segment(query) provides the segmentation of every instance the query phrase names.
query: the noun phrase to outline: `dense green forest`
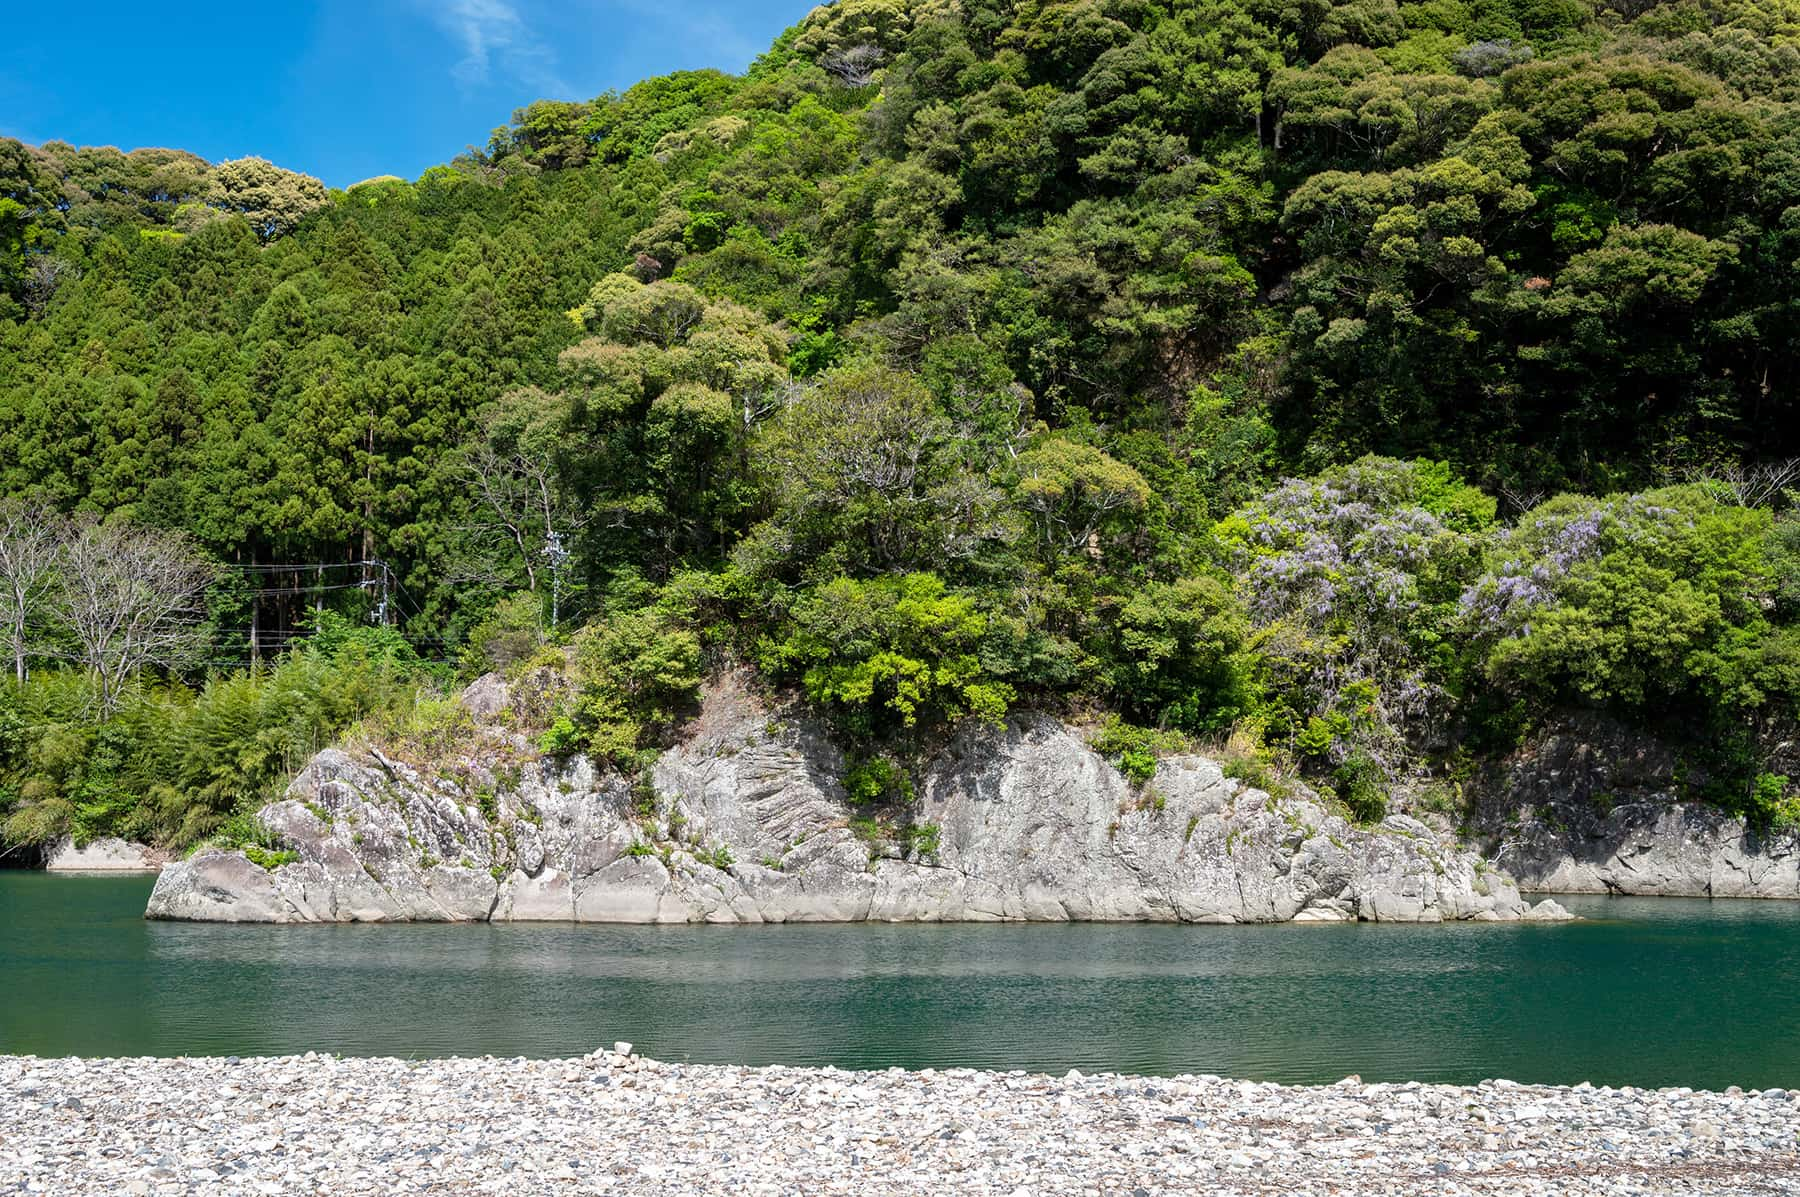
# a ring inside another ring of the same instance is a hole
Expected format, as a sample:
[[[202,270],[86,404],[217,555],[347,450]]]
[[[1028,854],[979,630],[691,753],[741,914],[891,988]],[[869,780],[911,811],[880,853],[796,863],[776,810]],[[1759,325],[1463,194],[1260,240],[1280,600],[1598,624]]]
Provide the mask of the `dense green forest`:
[[[839,0],[790,30],[742,76],[682,72],[587,102],[538,101],[448,166],[335,191],[264,162],[0,141],[0,487],[24,527],[68,520],[48,567],[10,600],[19,675],[0,694],[0,812],[12,842],[122,830],[179,847],[220,831],[317,743],[458,674],[553,664],[569,682],[543,743],[639,767],[690,710],[706,672],[739,663],[835,720],[861,755],[853,789],[903,793],[908,766],[948,723],[1028,706],[1088,718],[1127,767],[1183,737],[1213,737],[1269,767],[1298,771],[1368,819],[1400,777],[1454,784],[1558,712],[1584,708],[1687,737],[1692,792],[1767,822],[1800,822],[1786,760],[1800,702],[1800,525],[1789,488],[1800,452],[1800,4],[1792,0]],[[133,529],[206,568],[203,599],[164,614],[188,634],[103,702],[70,620],[69,548],[107,528]]]

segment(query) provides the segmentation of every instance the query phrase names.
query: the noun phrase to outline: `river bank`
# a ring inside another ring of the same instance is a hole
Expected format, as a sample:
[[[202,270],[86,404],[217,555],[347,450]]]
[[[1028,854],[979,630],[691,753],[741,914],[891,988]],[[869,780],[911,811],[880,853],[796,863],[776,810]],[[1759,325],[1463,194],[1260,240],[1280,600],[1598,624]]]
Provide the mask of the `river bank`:
[[[55,1060],[0,1056],[1,1191],[67,1194],[653,1193],[1266,1194],[1800,1194],[1800,1093],[1526,1087],[1501,1081],[1466,1087],[1356,1082],[1304,1089],[1208,1077],[1055,1076],[966,1070],[861,1072],[668,1064],[606,1051],[573,1060],[445,1059],[422,1062],[339,1058]]]

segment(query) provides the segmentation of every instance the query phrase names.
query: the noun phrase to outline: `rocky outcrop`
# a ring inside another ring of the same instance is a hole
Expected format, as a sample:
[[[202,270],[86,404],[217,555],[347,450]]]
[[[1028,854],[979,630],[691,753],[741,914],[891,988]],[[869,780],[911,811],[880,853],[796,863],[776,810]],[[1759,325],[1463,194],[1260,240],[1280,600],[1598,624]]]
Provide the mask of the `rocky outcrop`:
[[[1800,840],[1793,834],[1758,833],[1742,820],[1707,806],[1657,801],[1634,802],[1603,808],[1567,801],[1534,807],[1501,833],[1492,853],[1495,865],[1508,871],[1529,892],[1732,898],[1800,898]]]
[[[1277,798],[1225,777],[1215,762],[1192,756],[1165,760],[1147,787],[1134,787],[1067,727],[1045,718],[1017,718],[1003,730],[967,729],[925,770],[917,799],[903,816],[910,830],[878,824],[844,798],[844,759],[818,725],[771,715],[737,685],[715,688],[685,743],[661,757],[646,786],[635,788],[583,761],[497,764],[491,752],[460,770],[433,777],[380,753],[321,752],[262,818],[297,858],[264,869],[239,852],[207,851],[163,871],[147,911],[154,918],[273,922],[424,920],[696,922],[1023,920],[1142,920],[1216,922],[1564,918],[1553,902],[1532,911],[1511,881],[1411,819],[1395,816],[1373,831],[1355,828],[1307,794]],[[479,698],[492,709],[491,685]]]
[[[159,870],[166,859],[164,855],[142,844],[133,843],[117,838],[108,837],[94,840],[78,848],[71,839],[64,839],[52,846],[45,857],[45,870],[55,872],[144,872]]]
[[[1736,898],[1800,898],[1800,837],[1791,832],[1763,832],[1714,807],[1679,801],[1671,788],[1682,767],[1666,741],[1596,716],[1564,719],[1530,741],[1487,781],[1478,806],[1486,854],[1528,892]]]

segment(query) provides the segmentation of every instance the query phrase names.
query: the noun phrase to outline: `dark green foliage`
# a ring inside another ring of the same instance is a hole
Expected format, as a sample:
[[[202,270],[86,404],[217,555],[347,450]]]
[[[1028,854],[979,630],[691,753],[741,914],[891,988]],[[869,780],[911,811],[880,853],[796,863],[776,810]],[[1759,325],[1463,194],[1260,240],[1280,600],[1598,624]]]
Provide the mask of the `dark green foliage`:
[[[1212,577],[1180,578],[1171,583],[1152,582],[1141,587],[1126,600],[1117,614],[1118,660],[1110,683],[1129,711],[1146,714],[1162,725],[1193,732],[1228,726],[1254,708],[1254,657],[1248,650],[1250,632],[1249,617],[1225,584]]]

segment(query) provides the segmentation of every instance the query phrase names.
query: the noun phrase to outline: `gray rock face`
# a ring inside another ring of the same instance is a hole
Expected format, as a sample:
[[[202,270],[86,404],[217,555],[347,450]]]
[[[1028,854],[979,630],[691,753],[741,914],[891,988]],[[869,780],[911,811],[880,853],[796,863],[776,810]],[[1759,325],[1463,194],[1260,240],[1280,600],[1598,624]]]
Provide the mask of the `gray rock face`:
[[[1792,834],[1761,835],[1740,819],[1709,807],[1671,802],[1648,801],[1617,805],[1607,810],[1568,801],[1534,809],[1501,838],[1494,852],[1495,864],[1516,876],[1523,888],[1533,892],[1741,898],[1800,898],[1800,841]]]
[[[154,871],[162,867],[164,857],[150,847],[116,838],[108,837],[94,840],[78,849],[70,839],[64,839],[51,848],[45,860],[45,870],[56,872],[135,872]]]
[[[1800,899],[1800,838],[1793,833],[1758,833],[1741,819],[1705,805],[1680,802],[1669,790],[1679,764],[1665,743],[1608,721],[1592,717],[1564,722],[1526,745],[1487,785],[1480,809],[1487,854],[1528,892]]]
[[[967,729],[927,770],[909,819],[920,830],[906,851],[874,834],[843,795],[843,756],[812,722],[776,719],[729,682],[712,693],[688,740],[661,758],[641,792],[583,760],[498,765],[485,753],[434,779],[378,753],[321,752],[263,817],[300,858],[265,871],[237,852],[207,852],[164,870],[149,905],[152,918],[280,922],[435,920],[754,923],[771,921],[1132,920],[1211,922],[1520,919],[1533,913],[1512,882],[1411,819],[1395,816],[1373,832],[1354,828],[1308,795],[1278,799],[1224,777],[1217,763],[1195,756],[1168,759],[1141,791],[1055,720],[1025,717],[1000,730]],[[1537,917],[1567,917],[1546,902]]]

